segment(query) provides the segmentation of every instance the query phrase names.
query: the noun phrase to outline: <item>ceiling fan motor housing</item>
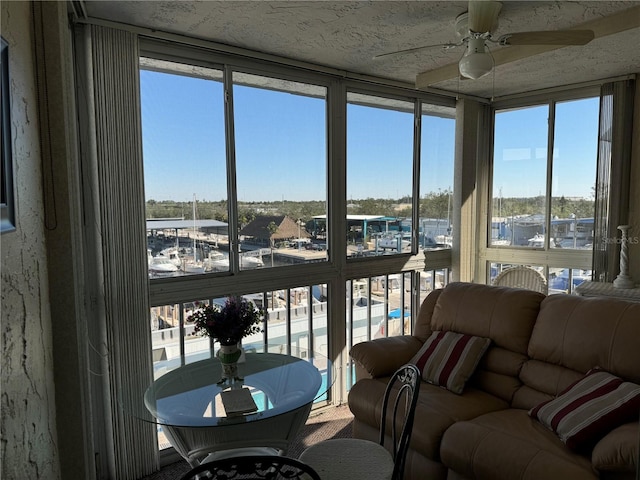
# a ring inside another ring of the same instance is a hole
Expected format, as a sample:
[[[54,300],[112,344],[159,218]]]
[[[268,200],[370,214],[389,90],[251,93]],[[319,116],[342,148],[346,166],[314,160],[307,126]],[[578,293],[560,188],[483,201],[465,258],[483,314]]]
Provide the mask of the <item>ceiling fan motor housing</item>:
[[[469,12],[465,12],[458,16],[455,20],[454,29],[458,38],[463,39],[470,36],[471,33],[469,27]],[[499,25],[499,21],[497,15],[489,31],[485,32],[473,32],[477,34],[480,33],[489,34],[492,32],[496,31]]]

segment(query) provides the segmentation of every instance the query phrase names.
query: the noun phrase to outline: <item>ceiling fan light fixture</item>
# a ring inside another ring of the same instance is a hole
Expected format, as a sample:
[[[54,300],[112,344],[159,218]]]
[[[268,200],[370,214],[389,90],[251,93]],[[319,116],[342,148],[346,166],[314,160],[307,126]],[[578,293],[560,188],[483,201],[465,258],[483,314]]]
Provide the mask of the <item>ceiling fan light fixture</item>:
[[[472,38],[469,41],[466,53],[459,62],[459,71],[462,76],[472,79],[478,79],[491,72],[494,66],[494,62],[492,57],[486,50],[485,44],[483,39],[479,38],[478,39]]]

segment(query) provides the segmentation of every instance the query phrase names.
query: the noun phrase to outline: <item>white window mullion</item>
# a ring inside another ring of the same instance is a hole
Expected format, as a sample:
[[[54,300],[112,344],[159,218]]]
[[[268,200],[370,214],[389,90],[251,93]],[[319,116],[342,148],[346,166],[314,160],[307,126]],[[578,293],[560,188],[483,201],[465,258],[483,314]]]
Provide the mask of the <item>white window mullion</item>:
[[[327,215],[328,219],[327,230],[329,262],[336,267],[336,276],[327,283],[329,302],[328,322],[329,348],[329,355],[336,368],[337,381],[333,383],[331,399],[338,404],[347,400],[343,381],[348,361],[345,315],[347,306],[346,299],[346,245],[345,241],[346,223],[346,117],[346,100],[347,96],[345,84],[338,80],[331,83],[328,105],[328,198]]]

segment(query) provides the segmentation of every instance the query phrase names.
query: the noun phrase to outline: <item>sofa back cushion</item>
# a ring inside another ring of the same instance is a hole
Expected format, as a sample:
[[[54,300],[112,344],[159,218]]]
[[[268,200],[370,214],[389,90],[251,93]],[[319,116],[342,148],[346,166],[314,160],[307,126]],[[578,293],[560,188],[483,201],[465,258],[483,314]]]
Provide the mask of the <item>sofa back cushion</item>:
[[[588,298],[569,295],[550,295],[542,302],[539,315],[532,333],[528,350],[529,358],[519,374],[524,386],[514,396],[513,407],[529,409],[557,395],[593,368],[598,367],[637,385],[640,381],[640,304],[602,297]]]
[[[413,336],[415,336],[423,342],[429,338],[432,332],[431,325],[431,321],[436,304],[439,297],[443,290],[441,289],[436,289],[429,293],[422,303],[420,308],[418,317],[415,324]]]
[[[459,282],[449,284],[441,293],[434,308],[431,324],[432,330],[452,331],[491,339],[494,345],[520,354],[526,354],[531,334],[541,303],[545,297],[542,293],[521,289]]]
[[[469,383],[510,403],[514,394],[521,385],[518,376],[521,367],[527,359],[526,355],[531,333],[538,314],[540,305],[545,296],[537,292],[521,289],[460,282],[452,282],[444,288],[437,299],[431,318],[431,330],[450,331],[491,339],[491,344]]]

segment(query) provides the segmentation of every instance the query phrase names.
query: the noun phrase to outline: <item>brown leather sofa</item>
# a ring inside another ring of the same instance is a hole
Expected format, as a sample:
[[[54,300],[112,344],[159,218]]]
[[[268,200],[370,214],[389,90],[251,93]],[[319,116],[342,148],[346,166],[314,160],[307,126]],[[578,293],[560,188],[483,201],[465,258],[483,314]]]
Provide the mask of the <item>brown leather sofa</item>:
[[[429,294],[422,304],[413,335],[375,339],[355,345],[350,352],[356,371],[356,381],[349,394],[349,406],[354,415],[353,435],[357,438],[378,439],[381,400],[389,375],[401,365],[410,361],[433,331],[449,331],[490,338],[492,342],[460,395],[422,381],[409,453],[406,462],[405,479],[418,480],[462,479],[513,480],[619,479],[634,479],[638,463],[640,434],[638,420],[619,426],[603,437],[588,452],[574,453],[555,434],[527,414],[529,410],[545,400],[552,399],[594,367],[599,367],[627,381],[640,385],[640,304],[603,298],[587,298],[569,295],[545,295],[521,289],[456,282]]]

